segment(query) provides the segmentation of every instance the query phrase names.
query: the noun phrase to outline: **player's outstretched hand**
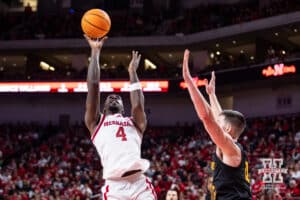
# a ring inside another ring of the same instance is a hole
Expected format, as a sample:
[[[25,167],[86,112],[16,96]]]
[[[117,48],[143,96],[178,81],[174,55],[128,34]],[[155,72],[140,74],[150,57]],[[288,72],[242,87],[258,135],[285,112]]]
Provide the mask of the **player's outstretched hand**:
[[[190,73],[188,64],[189,60],[189,56],[190,52],[187,48],[184,53],[183,63],[182,68],[182,75],[185,81],[192,80],[191,74]]]
[[[86,35],[84,35],[84,36],[92,50],[101,50],[102,47],[107,38],[107,36],[106,36],[102,38],[92,39]]]
[[[136,72],[137,68],[139,67],[139,63],[141,58],[141,56],[138,51],[132,51],[132,58],[129,64],[128,71],[131,72]]]
[[[206,82],[205,80],[206,91],[208,95],[215,94],[215,82],[216,76],[215,78],[215,73],[213,70],[211,74],[211,78],[208,84],[207,80]]]

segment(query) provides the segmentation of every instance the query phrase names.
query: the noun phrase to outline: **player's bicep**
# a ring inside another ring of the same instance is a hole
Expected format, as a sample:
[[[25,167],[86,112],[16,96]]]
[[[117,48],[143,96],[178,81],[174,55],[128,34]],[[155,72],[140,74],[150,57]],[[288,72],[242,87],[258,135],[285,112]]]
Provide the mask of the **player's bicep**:
[[[100,112],[98,112],[94,113],[94,112],[87,108],[85,114],[85,124],[88,129],[91,135],[93,133],[98,121],[99,121]]]
[[[219,126],[215,120],[210,118],[211,119],[205,119],[203,120],[205,128],[209,134],[214,143],[218,146],[217,147],[221,149],[224,154],[229,155],[235,155],[237,151],[237,148],[232,138],[228,133],[224,132],[220,126]]]
[[[95,127],[100,114],[99,106],[100,102],[100,96],[98,91],[94,89],[89,91],[87,95],[86,103],[85,118],[85,122],[86,126],[89,130],[91,134],[92,134]]]
[[[139,106],[138,106],[134,108],[133,107],[131,112],[133,120],[135,124],[142,134],[145,130],[147,125],[147,122],[146,115],[143,108]]]

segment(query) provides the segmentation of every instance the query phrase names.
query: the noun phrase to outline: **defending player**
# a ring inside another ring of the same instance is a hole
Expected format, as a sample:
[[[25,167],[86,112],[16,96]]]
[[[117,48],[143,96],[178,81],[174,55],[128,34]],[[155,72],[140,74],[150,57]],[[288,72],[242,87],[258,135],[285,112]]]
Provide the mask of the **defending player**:
[[[92,141],[95,146],[100,157],[103,168],[103,177],[105,180],[105,184],[102,188],[103,200],[127,199],[146,200],[155,200],[156,196],[152,184],[143,174],[149,168],[149,161],[141,158],[141,145],[143,133],[146,128],[147,122],[144,110],[144,98],[136,71],[139,65],[140,59],[138,52],[132,52],[132,58],[128,70],[131,84],[130,89],[131,111],[132,117],[123,117],[124,111],[122,99],[119,95],[112,94],[107,97],[104,106],[103,113],[100,113],[100,96],[99,87],[100,75],[99,58],[101,49],[106,38],[99,40],[92,40],[85,36],[91,48],[91,59],[87,76],[88,91],[86,103],[85,123],[91,134]]]
[[[185,49],[183,63],[183,77],[187,85],[188,90],[198,116],[202,121],[211,139],[216,145],[216,151],[213,157],[212,167],[213,171],[213,184],[211,192],[211,200],[251,200],[251,196],[248,173],[248,164],[246,155],[242,148],[237,142],[237,140],[243,131],[246,125],[245,119],[241,113],[231,110],[226,110],[222,111],[215,94],[215,77],[213,72],[212,77],[209,85],[207,85],[207,89],[210,99],[211,107],[207,102],[195,84],[190,74],[188,66],[189,55],[190,51]]]

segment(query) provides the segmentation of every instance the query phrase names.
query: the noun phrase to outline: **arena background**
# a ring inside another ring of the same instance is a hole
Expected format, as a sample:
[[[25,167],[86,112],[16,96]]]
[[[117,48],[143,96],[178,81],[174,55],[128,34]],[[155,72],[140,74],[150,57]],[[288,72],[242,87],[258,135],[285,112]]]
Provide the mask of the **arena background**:
[[[248,127],[240,141],[249,152],[251,184],[253,199],[300,199],[300,117],[300,71],[300,2],[296,0],[230,0],[226,1],[212,0],[162,0],[112,0],[108,1],[98,0],[48,0],[1,0],[0,5],[0,111],[0,199],[100,199],[100,188],[103,183],[99,159],[89,139],[89,135],[82,122],[85,108],[86,87],[82,86],[82,91],[75,92],[79,82],[85,81],[90,51],[80,27],[81,16],[87,9],[98,8],[106,10],[111,17],[112,28],[101,54],[101,79],[107,83],[102,89],[118,91],[127,85],[117,86],[112,81],[128,81],[128,75],[126,70],[132,49],[142,53],[142,62],[138,73],[141,80],[148,82],[147,88],[145,92],[146,108],[149,124],[143,142],[143,156],[149,159],[153,165],[147,173],[151,178],[159,198],[164,200],[167,189],[174,188],[180,190],[180,200],[204,199],[208,189],[210,173],[209,164],[213,147],[196,114],[181,77],[181,65],[184,48],[188,48],[193,52],[190,64],[193,76],[198,78],[199,89],[204,91],[202,79],[210,77],[210,71],[215,70],[217,78],[216,91],[223,108],[240,110],[247,117]],[[264,168],[259,158],[282,158],[284,163],[281,167],[287,169],[282,183],[268,185],[263,182],[263,174],[259,174],[259,170]],[[129,93],[120,91],[125,103],[125,107],[129,109]],[[109,92],[103,92],[100,98],[102,102]],[[150,81],[165,81],[168,85],[159,84]],[[53,82],[59,83],[55,87]],[[39,87],[46,83],[46,87]]]

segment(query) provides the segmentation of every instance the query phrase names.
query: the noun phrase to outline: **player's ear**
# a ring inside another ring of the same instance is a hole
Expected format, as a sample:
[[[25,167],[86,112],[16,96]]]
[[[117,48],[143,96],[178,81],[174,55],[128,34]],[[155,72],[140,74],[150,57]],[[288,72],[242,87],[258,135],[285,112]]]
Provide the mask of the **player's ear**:
[[[225,128],[225,132],[230,133],[231,132],[233,127],[232,126],[231,124],[227,122],[226,124],[225,122],[224,130]]]

